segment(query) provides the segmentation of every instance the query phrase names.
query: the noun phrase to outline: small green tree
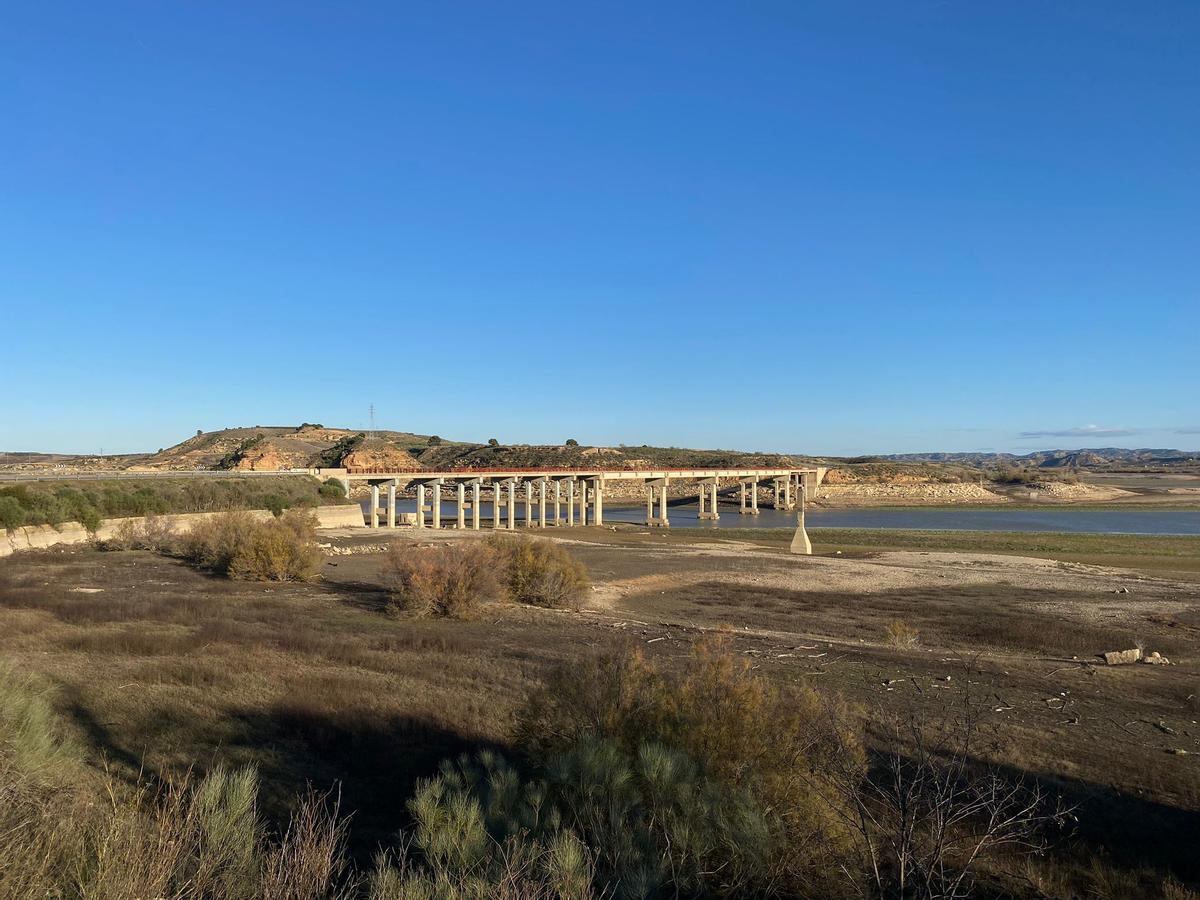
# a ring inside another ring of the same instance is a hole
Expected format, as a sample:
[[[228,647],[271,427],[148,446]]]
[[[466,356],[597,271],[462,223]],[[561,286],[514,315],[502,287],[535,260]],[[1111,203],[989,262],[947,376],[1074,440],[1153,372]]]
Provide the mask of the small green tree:
[[[489,447],[498,447],[499,443],[498,439],[493,437],[488,439],[487,443]]]
[[[437,435],[431,435],[428,440],[428,446],[440,446],[443,442],[442,438]]]
[[[23,526],[25,519],[25,511],[18,499],[11,496],[0,496],[0,527],[11,529]]]
[[[570,447],[579,447],[579,442],[575,439],[571,438],[566,440],[565,446]]]

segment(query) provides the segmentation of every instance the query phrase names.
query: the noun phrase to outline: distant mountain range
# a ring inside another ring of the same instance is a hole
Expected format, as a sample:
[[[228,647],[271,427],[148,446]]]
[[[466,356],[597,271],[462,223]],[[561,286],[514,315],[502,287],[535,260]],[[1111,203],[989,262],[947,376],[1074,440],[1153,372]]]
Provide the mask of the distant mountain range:
[[[1064,468],[1093,469],[1138,469],[1179,468],[1200,466],[1200,452],[1163,449],[1092,448],[1088,449],[1038,451],[1023,455],[1007,453],[945,453],[939,452],[860,457],[854,460],[865,462],[872,461],[948,463],[981,467],[992,467],[1004,464],[1051,469]]]

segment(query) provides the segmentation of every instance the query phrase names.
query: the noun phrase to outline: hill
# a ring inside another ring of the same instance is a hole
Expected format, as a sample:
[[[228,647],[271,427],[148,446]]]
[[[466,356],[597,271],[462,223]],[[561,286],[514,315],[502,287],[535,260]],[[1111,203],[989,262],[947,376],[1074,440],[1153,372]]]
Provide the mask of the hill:
[[[1163,449],[1092,448],[1088,449],[1035,451],[1024,455],[1005,453],[919,453],[857,458],[846,462],[868,462],[887,461],[909,463],[948,463],[981,468],[994,468],[1005,465],[1046,469],[1075,469],[1101,471],[1152,471],[1164,469],[1181,469],[1200,468],[1200,452]]]
[[[667,467],[746,465],[772,466],[793,464],[799,458],[780,454],[747,453],[729,450],[700,450],[643,446],[587,447],[575,444],[543,445],[456,442],[429,435],[391,431],[360,432],[305,423],[300,426],[259,426],[200,433],[174,446],[138,460],[134,470],[175,470],[220,469],[263,471],[314,466],[389,467],[400,471],[474,466],[518,468],[540,466],[571,467],[648,465]]]

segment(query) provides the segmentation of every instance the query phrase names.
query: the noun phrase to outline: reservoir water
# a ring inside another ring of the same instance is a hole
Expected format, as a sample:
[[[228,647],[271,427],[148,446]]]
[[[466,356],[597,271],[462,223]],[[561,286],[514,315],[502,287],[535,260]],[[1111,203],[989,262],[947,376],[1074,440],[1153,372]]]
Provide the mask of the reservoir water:
[[[974,508],[917,508],[809,509],[806,518],[808,528],[831,528],[1047,532],[1200,535],[1200,509],[1156,509]],[[699,520],[697,504],[670,505],[669,516],[672,527],[729,528],[769,528],[794,527],[796,514],[760,508],[760,516],[740,516],[736,508],[720,507],[720,523]],[[604,514],[605,522],[644,524],[645,506],[621,507],[606,504]],[[453,524],[456,516],[455,503],[444,500],[441,513],[443,524]],[[492,522],[491,504],[484,501],[481,505],[482,523],[487,528]],[[399,512],[415,512],[415,500],[399,499],[397,505]],[[524,520],[524,502],[518,502],[516,508],[518,519]]]

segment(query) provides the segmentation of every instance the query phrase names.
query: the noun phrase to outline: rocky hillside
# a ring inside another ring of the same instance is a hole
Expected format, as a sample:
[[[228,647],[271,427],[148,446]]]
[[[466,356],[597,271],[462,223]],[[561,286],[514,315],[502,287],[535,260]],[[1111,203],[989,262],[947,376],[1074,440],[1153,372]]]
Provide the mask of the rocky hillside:
[[[202,433],[153,455],[136,458],[133,470],[180,470],[213,469],[265,471],[316,466],[382,467],[402,471],[464,467],[599,467],[654,466],[668,468],[737,466],[775,466],[797,464],[802,458],[778,454],[762,454],[725,450],[700,450],[643,446],[588,447],[575,444],[541,445],[451,442],[437,437],[404,432],[377,431],[372,434],[305,423],[300,426],[259,426]]]

